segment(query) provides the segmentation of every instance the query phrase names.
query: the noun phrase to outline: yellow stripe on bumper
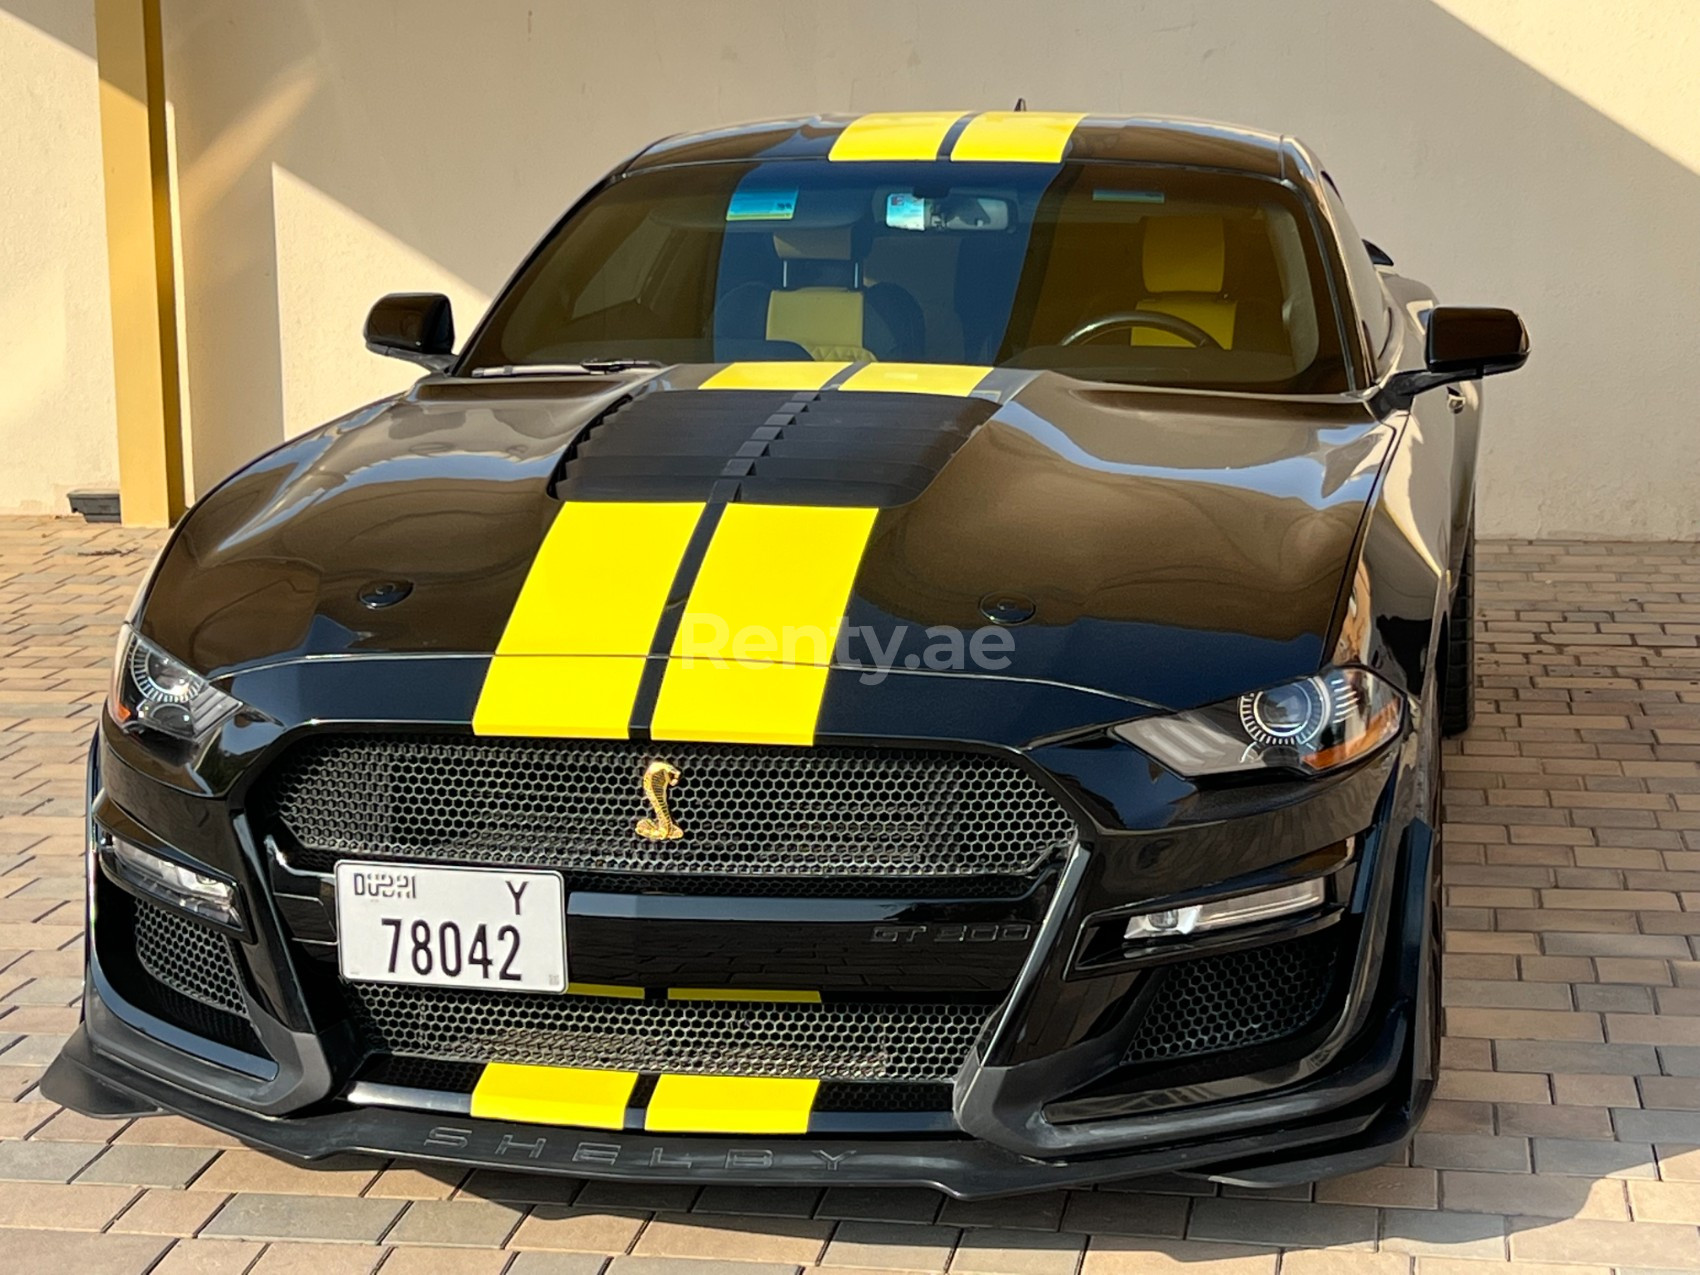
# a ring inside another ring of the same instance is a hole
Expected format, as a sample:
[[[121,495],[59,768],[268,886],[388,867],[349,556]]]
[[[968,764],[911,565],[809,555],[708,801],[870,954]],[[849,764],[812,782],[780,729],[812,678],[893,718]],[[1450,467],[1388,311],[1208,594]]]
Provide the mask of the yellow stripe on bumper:
[[[773,361],[769,362],[753,361],[731,363],[706,379],[699,388],[786,391],[804,391],[819,390],[835,375],[850,364],[846,362]]]
[[[485,1067],[471,1097],[471,1116],[522,1122],[616,1130],[623,1127],[629,1102],[638,1079],[638,1073],[502,1063],[490,1063]]]
[[[870,363],[860,368],[838,387],[843,392],[893,392],[968,397],[992,369],[986,366],[904,363]]]
[[[835,140],[828,155],[834,161],[928,161],[936,159],[945,137],[957,121],[962,118],[963,112],[894,112],[867,114],[851,122]]]
[[[650,728],[653,739],[745,743],[812,744],[835,641],[877,509],[732,504],[726,508],[696,578],[671,654]]]
[[[984,112],[972,119],[957,138],[950,155],[952,161],[1029,162],[1060,163],[1076,125],[1084,117],[1082,113],[1043,112],[1018,112]]]
[[[664,1075],[659,1078],[646,1110],[644,1126],[647,1131],[746,1134],[799,1134],[808,1132],[809,1120],[820,1082],[813,1080]]]
[[[625,738],[650,644],[680,562],[704,508],[698,503],[572,502],[561,507],[532,563],[492,660],[472,719],[475,734],[563,737]]]
[[[822,1000],[820,993],[812,990],[679,988],[668,988],[667,995],[670,1000],[697,1001],[717,1001],[803,1003],[819,1004]]]

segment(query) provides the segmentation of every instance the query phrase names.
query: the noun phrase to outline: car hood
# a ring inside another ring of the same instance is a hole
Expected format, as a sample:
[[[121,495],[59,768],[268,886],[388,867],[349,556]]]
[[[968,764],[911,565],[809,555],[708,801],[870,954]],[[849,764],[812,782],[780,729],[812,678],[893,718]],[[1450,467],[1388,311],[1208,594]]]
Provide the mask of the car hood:
[[[918,675],[1066,685],[1142,707],[1185,708],[1312,671],[1325,661],[1362,521],[1392,434],[1361,402],[1120,388],[1049,373],[995,373],[970,393],[932,394],[721,392],[699,388],[712,367],[618,376],[474,381],[437,378],[277,448],[207,495],[180,527],[152,583],[140,627],[149,638],[214,677],[311,655],[493,653],[544,535],[566,500],[720,499],[878,508],[846,610],[846,622],[874,639],[843,650],[842,659]],[[934,669],[929,647],[997,628],[1002,666]],[[814,414],[809,445],[762,446],[749,464],[750,439],[785,437],[774,411],[803,401]]]

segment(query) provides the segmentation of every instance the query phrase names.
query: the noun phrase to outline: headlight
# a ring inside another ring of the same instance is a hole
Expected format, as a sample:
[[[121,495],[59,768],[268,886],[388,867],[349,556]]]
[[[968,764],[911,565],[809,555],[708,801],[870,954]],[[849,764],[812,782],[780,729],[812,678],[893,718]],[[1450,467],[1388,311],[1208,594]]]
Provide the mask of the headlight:
[[[1128,940],[1158,939],[1180,937],[1254,923],[1320,907],[1327,900],[1326,882],[1319,878],[1213,902],[1134,915],[1128,918],[1124,936]]]
[[[1205,708],[1125,723],[1112,730],[1182,775],[1197,776],[1283,767],[1312,774],[1330,771],[1367,756],[1398,735],[1403,723],[1404,703],[1402,696],[1372,672],[1356,667],[1329,669],[1320,674],[1251,693]]]
[[[230,882],[119,838],[104,834],[97,843],[98,851],[110,874],[128,883],[139,891],[163,902],[230,929],[242,931],[243,923],[235,886]]]
[[[152,729],[173,738],[188,741],[200,738],[241,707],[240,702],[220,691],[180,661],[140,637],[129,625],[120,629],[109,702],[110,714],[126,730]]]

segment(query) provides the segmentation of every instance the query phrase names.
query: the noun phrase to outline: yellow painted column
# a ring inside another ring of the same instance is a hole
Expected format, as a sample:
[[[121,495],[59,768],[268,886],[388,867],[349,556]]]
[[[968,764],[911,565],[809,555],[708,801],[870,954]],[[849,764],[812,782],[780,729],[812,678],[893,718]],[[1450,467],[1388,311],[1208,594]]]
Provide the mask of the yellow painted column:
[[[95,0],[96,48],[100,80],[100,105],[116,393],[119,469],[123,522],[143,526],[167,526],[184,512],[184,480],[172,228],[173,207],[169,177],[159,0]]]

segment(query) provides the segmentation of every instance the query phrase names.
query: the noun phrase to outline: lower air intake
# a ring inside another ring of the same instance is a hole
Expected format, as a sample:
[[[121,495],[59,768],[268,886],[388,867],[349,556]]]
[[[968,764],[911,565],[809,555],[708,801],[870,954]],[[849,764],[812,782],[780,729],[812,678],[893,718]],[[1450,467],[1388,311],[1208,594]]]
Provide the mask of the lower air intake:
[[[239,1017],[247,1017],[228,938],[165,908],[137,899],[135,906],[135,944],[137,960],[148,975],[168,988],[200,1004]]]
[[[1163,980],[1148,1008],[1124,1059],[1127,1064],[1152,1063],[1262,1045],[1291,1036],[1314,1023],[1330,1001],[1339,946],[1332,929],[1272,945],[1179,962],[1158,970]]]
[[[794,1003],[641,1000],[579,995],[539,995],[351,983],[345,991],[373,1052],[463,1062],[503,1061],[530,1064],[675,1073],[844,1080],[950,1081],[957,1074],[990,1011],[987,1007],[956,1004]]]

